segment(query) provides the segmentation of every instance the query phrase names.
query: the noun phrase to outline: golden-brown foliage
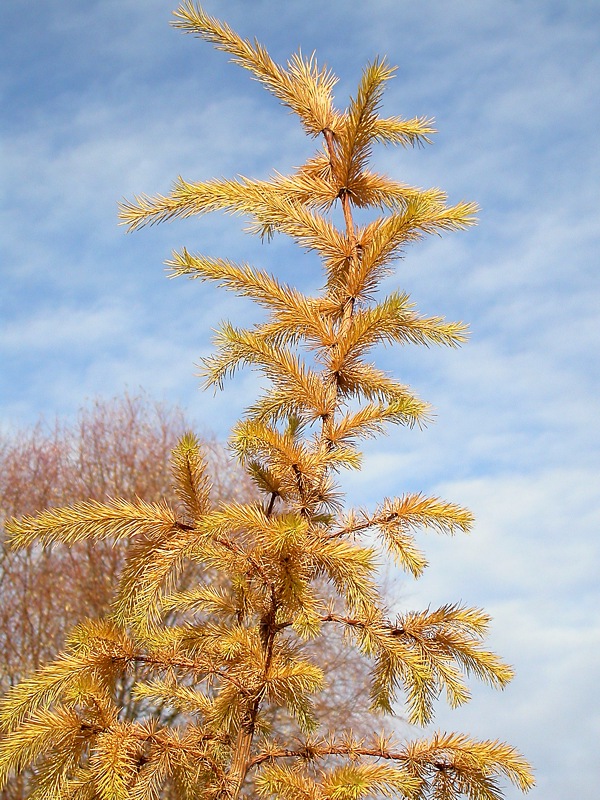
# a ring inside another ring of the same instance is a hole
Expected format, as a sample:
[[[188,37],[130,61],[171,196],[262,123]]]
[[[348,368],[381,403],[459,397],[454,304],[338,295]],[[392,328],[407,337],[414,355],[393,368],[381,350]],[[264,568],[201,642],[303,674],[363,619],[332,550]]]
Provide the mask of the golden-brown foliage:
[[[246,330],[225,323],[217,336],[217,353],[203,361],[207,383],[219,386],[240,367],[249,366],[264,375],[268,387],[233,430],[232,448],[259,491],[259,499],[211,504],[210,480],[200,444],[187,435],[174,450],[172,469],[178,502],[94,499],[9,521],[6,528],[15,543],[132,540],[110,619],[81,624],[63,655],[11,690],[1,708],[0,776],[34,762],[47,797],[155,798],[164,790],[195,797],[234,800],[246,791],[262,797],[350,800],[377,795],[416,798],[498,800],[500,775],[525,790],[533,784],[528,764],[509,745],[445,733],[395,746],[380,737],[367,744],[347,730],[326,735],[328,720],[317,717],[314,700],[328,680],[313,647],[337,628],[373,664],[370,689],[373,708],[389,714],[404,701],[410,722],[428,724],[441,691],[453,707],[469,700],[468,674],[503,688],[513,671],[483,644],[490,618],[483,611],[454,604],[424,611],[405,611],[392,622],[384,609],[377,582],[381,549],[372,536],[362,543],[360,535],[373,531],[399,565],[417,577],[427,564],[414,539],[422,527],[449,534],[471,528],[471,513],[458,505],[416,493],[386,500],[374,511],[346,511],[335,477],[341,468],[360,468],[359,439],[379,432],[387,422],[410,426],[427,420],[428,407],[408,388],[365,359],[380,344],[459,345],[467,335],[465,325],[418,315],[406,295],[397,291],[378,301],[381,281],[405,246],[427,234],[464,228],[473,223],[474,204],[448,205],[440,190],[415,190],[367,169],[375,143],[413,145],[426,142],[433,131],[430,120],[379,116],[383,90],[394,71],[381,59],[365,68],[356,95],[342,112],[333,106],[334,75],[311,57],[293,56],[284,67],[274,63],[262,45],[245,40],[188,0],[175,13],[175,26],[211,42],[249,72],[297,115],[309,136],[323,136],[323,148],[292,175],[265,181],[240,180],[191,183],[179,180],[170,196],[140,197],[122,206],[121,219],[130,227],[221,209],[245,214],[260,236],[282,233],[321,257],[326,281],[320,296],[310,298],[253,267],[182,251],[169,262],[172,272],[215,281],[267,308],[267,322]],[[150,701],[145,722],[123,718],[114,688],[124,675],[134,682],[134,696]],[[361,228],[354,223],[353,208],[375,207],[384,215]],[[184,724],[173,730],[157,711],[169,707],[185,715]],[[278,714],[289,720],[283,745],[273,733]],[[195,586],[179,586],[180,578],[187,563],[194,565]],[[329,211],[340,206],[345,227],[337,228]]]

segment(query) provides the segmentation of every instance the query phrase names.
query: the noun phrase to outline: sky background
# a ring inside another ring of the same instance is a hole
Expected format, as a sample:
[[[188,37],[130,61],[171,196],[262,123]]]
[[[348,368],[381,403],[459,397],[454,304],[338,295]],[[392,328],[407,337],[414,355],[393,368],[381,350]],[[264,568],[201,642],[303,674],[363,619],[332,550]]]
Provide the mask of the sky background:
[[[423,536],[431,565],[421,582],[404,579],[397,586],[397,608],[459,601],[484,607],[494,616],[491,643],[518,670],[516,679],[502,694],[473,683],[473,702],[453,713],[440,704],[436,726],[511,741],[535,764],[538,782],[533,800],[596,800],[600,717],[598,370],[600,288],[598,278],[600,4],[595,0],[421,0],[319,1],[206,0],[205,9],[266,44],[276,61],[313,49],[340,77],[335,97],[344,108],[366,62],[380,53],[400,67],[383,103],[386,114],[434,116],[438,131],[434,146],[421,150],[380,149],[374,165],[406,183],[446,189],[451,202],[473,199],[482,207],[477,228],[412,245],[387,287],[408,290],[421,312],[470,322],[471,342],[458,351],[417,348],[382,352],[379,362],[436,407],[436,423],[423,431],[398,430],[368,445],[362,472],[342,478],[351,504],[372,506],[383,497],[419,489],[471,507],[478,519],[473,535],[446,540]],[[0,430],[9,431],[44,418],[72,417],[87,399],[143,389],[162,401],[183,405],[199,427],[223,438],[258,388],[257,376],[245,371],[219,395],[199,391],[195,363],[210,351],[211,330],[223,319],[250,325],[257,317],[252,304],[197,282],[166,280],[161,264],[176,247],[250,262],[310,291],[320,287],[319,262],[278,237],[268,246],[243,233],[243,220],[216,214],[125,234],[117,225],[116,202],[133,194],[167,192],[177,174],[191,181],[238,174],[261,178],[299,165],[314,149],[294,118],[245,73],[208,45],[168,27],[173,3],[162,0],[47,0],[40,4],[4,0],[0,11],[1,173],[0,278]]]

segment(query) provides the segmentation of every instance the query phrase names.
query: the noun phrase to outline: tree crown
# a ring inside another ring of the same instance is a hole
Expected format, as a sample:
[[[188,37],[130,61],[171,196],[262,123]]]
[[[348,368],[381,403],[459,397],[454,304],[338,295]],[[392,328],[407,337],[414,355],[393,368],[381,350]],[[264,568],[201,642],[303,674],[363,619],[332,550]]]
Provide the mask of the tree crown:
[[[322,138],[322,147],[291,175],[260,181],[243,178],[190,183],[179,178],[168,196],[140,196],[122,205],[121,218],[129,228],[221,209],[246,215],[261,236],[283,233],[322,259],[325,285],[312,297],[249,265],[181,250],[168,261],[171,273],[211,281],[254,300],[268,311],[267,321],[245,330],[226,323],[216,337],[217,352],[202,363],[206,384],[218,386],[245,364],[263,373],[268,386],[233,429],[231,447],[259,490],[257,501],[213,504],[200,443],[191,435],[183,436],[173,453],[172,469],[179,505],[138,500],[85,501],[11,522],[10,530],[16,546],[127,539],[131,544],[110,618],[83,623],[72,635],[64,654],[10,692],[0,714],[5,735],[0,751],[2,774],[39,759],[38,784],[45,797],[159,798],[166,783],[186,797],[235,798],[247,790],[261,797],[350,799],[376,795],[487,800],[501,796],[497,781],[503,775],[525,790],[533,783],[527,763],[510,745],[445,733],[396,745],[379,736],[367,744],[347,732],[325,732],[314,715],[312,697],[322,689],[327,677],[304,646],[336,626],[373,662],[371,696],[373,707],[388,715],[403,697],[410,721],[422,725],[432,720],[435,699],[443,691],[452,707],[470,698],[465,678],[470,673],[501,689],[510,680],[513,670],[483,645],[490,618],[481,610],[455,604],[388,617],[377,587],[377,567],[382,549],[412,575],[419,576],[427,564],[414,536],[422,527],[449,534],[470,529],[472,514],[454,503],[414,492],[383,500],[374,510],[345,510],[336,477],[341,468],[360,468],[360,439],[380,433],[387,424],[420,425],[428,419],[428,405],[367,358],[377,344],[458,345],[466,339],[466,325],[419,315],[404,292],[377,299],[382,281],[407,244],[426,235],[473,225],[475,206],[471,203],[448,204],[442,191],[413,188],[368,169],[375,144],[412,146],[430,141],[432,120],[381,116],[382,93],[394,70],[380,58],[365,67],[355,96],[343,112],[333,106],[334,73],[299,53],[280,67],[257,41],[246,41],[190,0],[176,10],[174,26],[207,40],[248,71],[298,116],[307,135]],[[151,713],[144,722],[123,719],[115,695],[115,682],[132,669],[139,670],[134,692],[161,707],[171,706],[189,715],[185,727],[161,726]],[[283,743],[271,736],[266,711],[282,707],[305,739]],[[205,577],[194,587],[178,592],[177,578],[188,559],[202,565]],[[353,211],[370,207],[380,214],[372,221],[358,226]],[[330,212],[341,207],[344,225],[337,228]],[[175,621],[165,625],[165,612],[176,612]]]

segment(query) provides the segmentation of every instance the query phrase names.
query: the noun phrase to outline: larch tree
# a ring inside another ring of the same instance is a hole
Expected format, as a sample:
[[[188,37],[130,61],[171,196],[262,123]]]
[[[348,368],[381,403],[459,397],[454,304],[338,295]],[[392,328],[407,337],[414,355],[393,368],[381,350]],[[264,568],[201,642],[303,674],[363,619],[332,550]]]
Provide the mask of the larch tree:
[[[322,292],[313,297],[250,265],[181,250],[168,263],[172,274],[211,281],[255,301],[267,311],[266,321],[244,330],[225,323],[217,338],[217,353],[203,361],[207,385],[221,387],[225,378],[246,364],[265,375],[268,387],[233,428],[230,446],[260,492],[258,501],[213,503],[205,459],[196,437],[185,434],[173,451],[172,466],[178,504],[121,499],[84,501],[6,523],[15,547],[127,539],[131,542],[110,616],[82,623],[71,635],[65,653],[11,690],[1,706],[0,772],[3,778],[34,763],[36,782],[31,798],[156,799],[173,790],[183,797],[235,800],[239,795],[290,800],[347,800],[384,795],[414,798],[497,800],[505,778],[527,791],[533,782],[527,761],[509,744],[446,732],[395,742],[382,735],[359,739],[351,730],[328,730],[328,720],[315,717],[314,700],[329,679],[306,644],[328,639],[330,629],[342,629],[348,641],[371,660],[370,693],[373,708],[388,716],[403,700],[409,720],[422,726],[432,721],[435,701],[442,692],[452,707],[469,700],[466,676],[473,675],[500,689],[512,678],[512,669],[484,646],[489,617],[484,611],[454,603],[389,618],[377,587],[377,564],[382,550],[416,578],[427,564],[414,536],[424,527],[449,534],[470,528],[472,514],[455,503],[413,492],[384,500],[371,511],[346,509],[335,477],[342,468],[360,468],[359,442],[391,424],[417,426],[428,419],[428,405],[367,359],[377,344],[459,345],[466,337],[466,325],[419,315],[405,293],[377,294],[405,246],[427,234],[471,226],[476,208],[471,202],[448,205],[442,191],[412,188],[368,169],[372,148],[377,143],[408,146],[429,142],[432,120],[380,115],[382,92],[394,69],[378,58],[364,69],[356,94],[343,112],[333,106],[334,73],[299,54],[278,66],[259,42],[245,40],[189,0],[176,10],[174,26],[207,40],[248,71],[298,116],[307,135],[321,138],[323,146],[294,173],[264,181],[243,178],[192,183],[179,179],[168,196],[141,196],[122,206],[121,217],[130,228],[216,210],[245,214],[263,238],[281,232],[321,258],[325,277]],[[124,674],[136,674],[134,695],[149,701],[147,718],[132,721],[123,716],[114,688]],[[272,710],[287,714],[303,737],[273,735]],[[185,724],[165,725],[152,712],[152,703],[182,712]],[[177,579],[189,561],[201,567],[198,583],[180,591]],[[376,209],[374,220],[358,225],[355,209]]]

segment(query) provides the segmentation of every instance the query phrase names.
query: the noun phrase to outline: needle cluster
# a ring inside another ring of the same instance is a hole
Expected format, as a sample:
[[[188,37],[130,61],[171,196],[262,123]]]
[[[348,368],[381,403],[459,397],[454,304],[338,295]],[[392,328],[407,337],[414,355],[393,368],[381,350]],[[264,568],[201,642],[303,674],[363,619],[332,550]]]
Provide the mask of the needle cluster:
[[[304,645],[336,627],[372,662],[372,707],[388,715],[402,702],[411,723],[429,724],[440,693],[453,708],[469,700],[469,674],[502,689],[513,670],[484,646],[489,617],[481,610],[454,604],[389,617],[377,588],[377,567],[383,550],[415,578],[427,565],[416,539],[423,528],[446,534],[468,531],[473,521],[468,510],[439,498],[414,493],[386,499],[374,510],[345,510],[336,477],[341,468],[360,468],[360,440],[381,433],[388,424],[421,425],[428,420],[428,405],[369,359],[377,345],[458,345],[466,339],[466,325],[420,314],[402,291],[379,298],[381,283],[408,244],[428,234],[469,227],[477,210],[471,202],[449,205],[440,189],[421,190],[390,179],[368,168],[375,144],[413,146],[428,143],[433,130],[431,119],[381,116],[381,95],[394,70],[379,58],[365,68],[356,93],[343,112],[333,106],[334,73],[299,53],[280,67],[258,42],[245,40],[189,0],[176,10],[174,26],[208,41],[249,72],[298,117],[306,134],[322,141],[315,155],[289,176],[277,174],[269,182],[243,178],[192,183],[179,179],[168,196],[141,196],[121,206],[121,219],[130,228],[220,210],[246,215],[254,232],[266,237],[281,232],[320,257],[324,273],[323,291],[313,297],[250,265],[181,250],[167,262],[172,273],[215,283],[266,308],[267,320],[247,330],[226,323],[217,335],[216,352],[202,364],[207,385],[219,387],[242,366],[262,372],[267,386],[232,431],[231,448],[258,488],[256,501],[213,504],[202,450],[193,435],[183,437],[173,454],[173,477],[180,505],[136,501],[82,502],[8,523],[14,545],[23,547],[125,538],[131,543],[110,619],[84,622],[73,633],[64,654],[12,690],[1,705],[0,778],[34,763],[37,782],[30,797],[157,800],[164,795],[234,800],[242,793],[263,798],[350,800],[374,796],[484,800],[501,798],[499,779],[507,778],[525,791],[533,784],[528,764],[510,745],[447,733],[395,744],[383,738],[357,741],[349,730],[327,735],[327,721],[315,718],[312,700],[328,679]],[[125,675],[136,675],[135,694],[149,703],[146,720],[123,718],[115,688]],[[282,707],[305,738],[281,742],[270,734],[267,711]],[[178,592],[178,577],[190,560],[202,566],[205,580]],[[185,715],[186,726],[160,725],[157,711],[167,706]],[[374,221],[358,225],[353,211],[373,208]],[[332,210],[341,209],[342,227],[335,225]]]

